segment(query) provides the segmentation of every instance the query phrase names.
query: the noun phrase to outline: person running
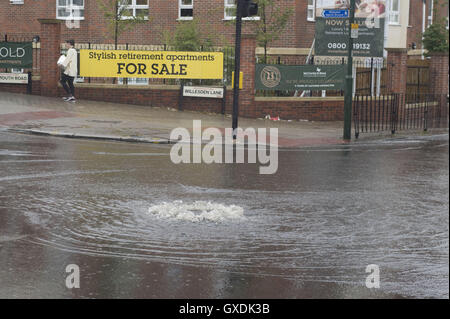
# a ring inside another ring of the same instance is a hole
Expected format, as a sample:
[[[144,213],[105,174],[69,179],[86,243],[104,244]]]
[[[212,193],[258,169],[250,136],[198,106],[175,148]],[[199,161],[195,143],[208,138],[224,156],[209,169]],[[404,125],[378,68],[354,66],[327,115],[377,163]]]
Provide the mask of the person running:
[[[74,47],[74,40],[67,40],[65,44],[66,48],[68,49],[66,57],[62,63],[62,67],[64,70],[62,73],[60,82],[68,95],[68,96],[62,98],[66,101],[74,101],[76,100],[74,95],[75,91],[73,83],[75,78],[77,75],[77,53]]]

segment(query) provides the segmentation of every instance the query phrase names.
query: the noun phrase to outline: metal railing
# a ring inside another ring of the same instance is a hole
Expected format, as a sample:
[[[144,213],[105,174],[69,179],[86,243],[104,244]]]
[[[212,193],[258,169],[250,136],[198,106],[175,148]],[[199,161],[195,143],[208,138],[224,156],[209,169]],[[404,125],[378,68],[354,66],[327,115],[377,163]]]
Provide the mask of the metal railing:
[[[366,95],[356,95],[353,101],[353,119],[354,123],[355,137],[358,138],[360,133],[372,133],[385,131],[389,131],[393,134],[398,131],[409,130],[422,130],[426,131],[431,128],[448,128],[448,96],[444,94],[391,94],[377,97]]]

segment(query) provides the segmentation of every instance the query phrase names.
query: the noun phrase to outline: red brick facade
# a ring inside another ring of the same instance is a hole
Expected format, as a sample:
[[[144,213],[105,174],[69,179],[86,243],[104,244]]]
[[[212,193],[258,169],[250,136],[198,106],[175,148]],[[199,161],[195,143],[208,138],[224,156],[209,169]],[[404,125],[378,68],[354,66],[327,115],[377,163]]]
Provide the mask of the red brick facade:
[[[409,22],[407,34],[407,43],[408,49],[412,49],[412,43],[415,43],[417,49],[422,49],[422,37],[423,27],[427,28],[429,26],[429,22],[434,21],[440,21],[445,22],[448,16],[449,4],[449,0],[410,0]],[[431,20],[429,20],[429,15],[432,1],[435,1],[434,8],[436,8],[435,14]],[[423,19],[424,8],[425,10],[425,21]],[[426,25],[423,25],[424,21]]]
[[[431,55],[430,64],[430,83],[431,93],[438,94],[448,94],[449,86],[448,76],[449,58],[449,54],[435,54],[437,53]]]
[[[77,42],[112,43],[112,39],[105,38],[104,33],[106,24],[96,6],[96,1],[85,0],[85,20],[80,22],[80,29],[68,29],[64,21],[55,20],[56,10],[56,0],[41,0],[38,7],[35,1],[25,1],[25,5],[10,5],[8,1],[0,2],[0,17],[1,31],[13,35],[39,35],[41,39],[40,62],[40,81],[33,81],[33,93],[51,96],[63,95],[62,87],[58,87],[59,73],[55,64],[59,56],[59,46],[64,39],[73,38]],[[256,40],[246,21],[243,31],[241,58],[241,69],[244,74],[244,87],[240,94],[240,115],[254,118],[263,117],[268,114],[272,116],[279,116],[283,119],[333,120],[343,120],[343,98],[330,99],[255,98],[254,91]],[[116,87],[86,84],[77,86],[76,97],[85,99],[161,107],[178,108],[179,89],[167,86],[140,88]],[[178,22],[178,0],[150,0],[149,22],[140,26],[119,38],[119,43],[148,44],[161,44],[163,30],[173,30]],[[306,21],[307,0],[294,1],[280,0],[287,7],[292,7],[295,12],[281,38],[273,46],[298,48],[310,46],[314,33],[314,23]],[[223,0],[195,0],[194,13],[206,30],[222,35],[228,43],[232,44],[234,37],[234,27],[223,20],[224,15]],[[407,49],[398,49],[389,52],[387,64],[389,75],[388,85],[392,93],[406,93]],[[438,93],[448,92],[448,54],[446,59],[433,57],[430,69],[433,79],[432,88]],[[184,98],[182,109],[212,112],[221,112],[222,101],[214,99]],[[26,92],[25,86],[1,84],[0,90],[20,92]],[[232,105],[232,91],[228,89],[226,101],[226,113],[231,113]],[[14,23],[25,19],[30,23],[22,23],[19,30]],[[304,57],[294,56],[285,58],[299,59],[298,63],[303,63]]]
[[[407,67],[407,63],[408,57],[406,49],[392,49],[388,51],[387,65],[389,77],[388,84],[388,91],[391,93],[406,93]]]
[[[0,1],[0,33],[4,34],[33,36],[39,33],[40,26],[37,18],[56,19],[56,0],[25,1],[24,5],[13,5],[8,1]],[[163,44],[163,32],[173,31],[178,23],[178,0],[149,0],[149,21],[120,36],[119,43],[158,45]],[[287,24],[286,31],[282,33],[280,39],[270,45],[277,47],[310,47],[314,34],[314,23],[306,21],[307,0],[278,0],[280,7],[292,9],[293,13]],[[202,27],[202,32],[228,44],[233,44],[234,25],[225,19],[224,0],[194,0],[194,17]],[[102,12],[99,8],[96,0],[85,0],[84,20],[80,21],[80,27],[69,29],[64,23],[61,31],[63,39],[70,38],[79,43],[114,43],[112,37],[107,34],[107,24]],[[244,21],[244,31],[250,23]],[[17,25],[18,21],[22,22],[19,29]],[[215,45],[222,45],[222,42]]]

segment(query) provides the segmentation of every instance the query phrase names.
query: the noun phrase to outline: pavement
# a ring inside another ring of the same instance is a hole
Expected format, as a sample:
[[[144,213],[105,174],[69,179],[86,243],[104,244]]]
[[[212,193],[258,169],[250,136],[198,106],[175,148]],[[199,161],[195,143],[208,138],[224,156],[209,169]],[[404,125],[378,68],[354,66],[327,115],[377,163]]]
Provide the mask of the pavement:
[[[83,100],[78,100],[74,102],[66,102],[59,98],[0,92],[0,129],[24,133],[77,138],[101,139],[133,142],[156,143],[168,144],[178,142],[170,139],[170,133],[175,128],[185,128],[192,132],[193,126],[193,120],[201,120],[202,128],[214,127],[224,132],[225,128],[231,127],[231,115],[226,115],[189,111],[179,111],[175,109],[142,106]],[[285,148],[295,148],[309,146],[332,145],[349,143],[342,139],[343,129],[343,122],[317,122],[302,120],[285,120],[275,121],[267,119],[249,119],[240,117],[238,126],[243,129],[250,128],[278,128],[278,147]]]

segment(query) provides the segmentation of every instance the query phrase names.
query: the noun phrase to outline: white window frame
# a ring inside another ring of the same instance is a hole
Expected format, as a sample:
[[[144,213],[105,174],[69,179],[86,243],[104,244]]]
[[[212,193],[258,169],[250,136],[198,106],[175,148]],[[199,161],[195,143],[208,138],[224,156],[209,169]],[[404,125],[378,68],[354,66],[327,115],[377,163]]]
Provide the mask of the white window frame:
[[[22,68],[11,68],[10,71],[10,73],[19,74],[20,74],[24,73],[24,69]]]
[[[389,0],[389,24],[392,25],[400,25],[400,10],[401,12],[400,5],[400,0]],[[393,9],[394,1],[397,1],[398,7],[398,9],[394,11]],[[395,21],[394,19],[395,17]]]
[[[229,9],[236,8],[236,4],[235,1],[237,0],[224,0],[224,20],[235,20],[236,18],[236,16],[232,16],[227,14],[227,9]],[[247,17],[241,19],[243,20],[260,20],[260,17],[258,16],[254,16],[252,17]],[[229,3],[229,2],[233,2],[234,3]]]
[[[147,78],[127,78],[127,84],[130,85],[148,85],[149,83],[149,79]],[[123,85],[124,83],[123,78],[118,78],[118,83],[119,85]]]
[[[10,0],[10,4],[24,4],[24,0]]]
[[[433,17],[434,5],[434,1],[432,0],[430,0],[430,3],[428,8],[428,10],[429,8],[427,17],[428,27],[433,24]]]
[[[312,4],[309,4],[309,0],[308,0],[307,5],[307,21],[311,21],[313,22],[315,21],[316,7],[316,0],[312,0]],[[312,16],[311,17],[310,12],[312,12]]]
[[[119,11],[125,9],[132,10],[132,16],[122,16],[121,19],[122,20],[132,19],[136,17],[136,10],[141,9],[145,9],[149,10],[149,0],[147,0],[147,5],[138,5],[136,4],[136,0],[127,0],[132,2],[130,3],[132,4],[124,5],[120,5],[118,9]],[[146,20],[148,20],[148,15],[143,18]]]
[[[61,5],[59,4],[59,0],[56,0],[56,18],[60,20],[84,20],[84,18],[85,0],[81,0],[83,1],[83,5],[79,6],[80,5],[73,5],[73,0],[66,0],[67,5]],[[69,16],[59,16],[59,9],[63,9],[61,8],[65,8],[67,9],[65,10],[70,12]],[[83,16],[74,16],[73,14],[73,10],[78,10],[83,10]]]
[[[190,0],[192,1],[192,4],[190,5],[186,5],[181,2],[184,0],[179,0],[179,9],[178,11],[179,15],[178,19],[181,20],[192,20],[193,18],[193,14],[192,12],[192,16],[183,16],[181,15],[181,11],[184,9],[192,9],[193,12],[194,4],[194,0]]]

